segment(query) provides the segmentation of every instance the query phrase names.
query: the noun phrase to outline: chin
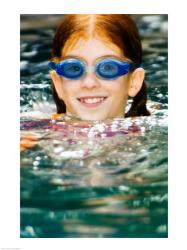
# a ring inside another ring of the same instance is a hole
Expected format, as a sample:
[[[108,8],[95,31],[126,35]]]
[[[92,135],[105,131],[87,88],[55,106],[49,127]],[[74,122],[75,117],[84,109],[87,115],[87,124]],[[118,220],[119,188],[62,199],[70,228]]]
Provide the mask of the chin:
[[[100,120],[106,120],[108,117],[106,115],[102,114],[94,114],[96,115],[92,114],[82,114],[78,116],[83,120],[93,121]]]

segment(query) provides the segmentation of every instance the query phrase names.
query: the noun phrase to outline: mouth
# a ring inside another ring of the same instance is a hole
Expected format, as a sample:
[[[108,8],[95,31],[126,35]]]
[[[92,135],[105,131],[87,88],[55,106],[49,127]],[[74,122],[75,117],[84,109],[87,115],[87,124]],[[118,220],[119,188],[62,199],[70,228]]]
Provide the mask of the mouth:
[[[91,97],[91,96],[89,97],[83,97],[77,98],[77,99],[83,106],[93,108],[91,107],[96,107],[102,104],[102,103],[108,98],[104,96],[100,97],[96,96]]]

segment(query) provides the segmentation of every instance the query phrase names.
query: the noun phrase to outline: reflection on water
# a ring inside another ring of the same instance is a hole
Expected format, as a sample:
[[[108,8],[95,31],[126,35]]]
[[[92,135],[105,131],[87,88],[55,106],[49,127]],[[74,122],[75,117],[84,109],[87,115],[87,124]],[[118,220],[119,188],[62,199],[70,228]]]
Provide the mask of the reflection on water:
[[[84,122],[68,116],[62,117],[55,121],[50,119],[50,115],[54,110],[47,64],[50,57],[51,40],[54,34],[55,23],[59,19],[59,15],[48,16],[42,19],[38,16],[34,20],[27,16],[22,16],[21,45],[21,137],[33,136],[35,140],[33,146],[21,152],[21,237],[155,237],[167,237],[167,32],[167,17],[163,15],[146,16],[136,15],[137,20],[143,40],[144,55],[143,62],[146,72],[146,77],[149,93],[149,110],[153,113],[151,117],[116,119],[100,122]]]

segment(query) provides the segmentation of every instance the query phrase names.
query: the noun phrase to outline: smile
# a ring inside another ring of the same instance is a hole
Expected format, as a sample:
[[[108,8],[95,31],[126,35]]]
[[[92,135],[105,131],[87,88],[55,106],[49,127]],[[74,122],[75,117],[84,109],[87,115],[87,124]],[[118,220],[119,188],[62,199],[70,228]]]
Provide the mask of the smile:
[[[90,107],[96,107],[100,105],[107,97],[82,97],[78,98],[78,100],[83,106]]]

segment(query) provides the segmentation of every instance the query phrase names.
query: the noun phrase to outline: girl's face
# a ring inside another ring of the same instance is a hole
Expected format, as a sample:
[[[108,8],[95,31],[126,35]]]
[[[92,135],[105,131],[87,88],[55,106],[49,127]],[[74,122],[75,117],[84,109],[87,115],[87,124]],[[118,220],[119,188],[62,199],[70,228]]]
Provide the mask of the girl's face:
[[[52,79],[59,97],[63,100],[66,106],[67,114],[74,115],[84,120],[103,120],[109,118],[120,117],[124,117],[124,110],[128,96],[129,89],[131,80],[131,74],[129,73],[113,80],[104,80],[97,77],[94,72],[89,71],[80,79],[76,80],[72,80],[61,77],[54,71],[51,74]],[[74,58],[74,57],[82,59],[85,61],[88,67],[93,67],[96,60],[102,57],[113,57],[119,59],[124,59],[124,56],[121,51],[116,45],[112,44],[108,44],[98,39],[93,38],[89,40],[79,40],[76,44],[65,51],[62,51],[63,57]]]

